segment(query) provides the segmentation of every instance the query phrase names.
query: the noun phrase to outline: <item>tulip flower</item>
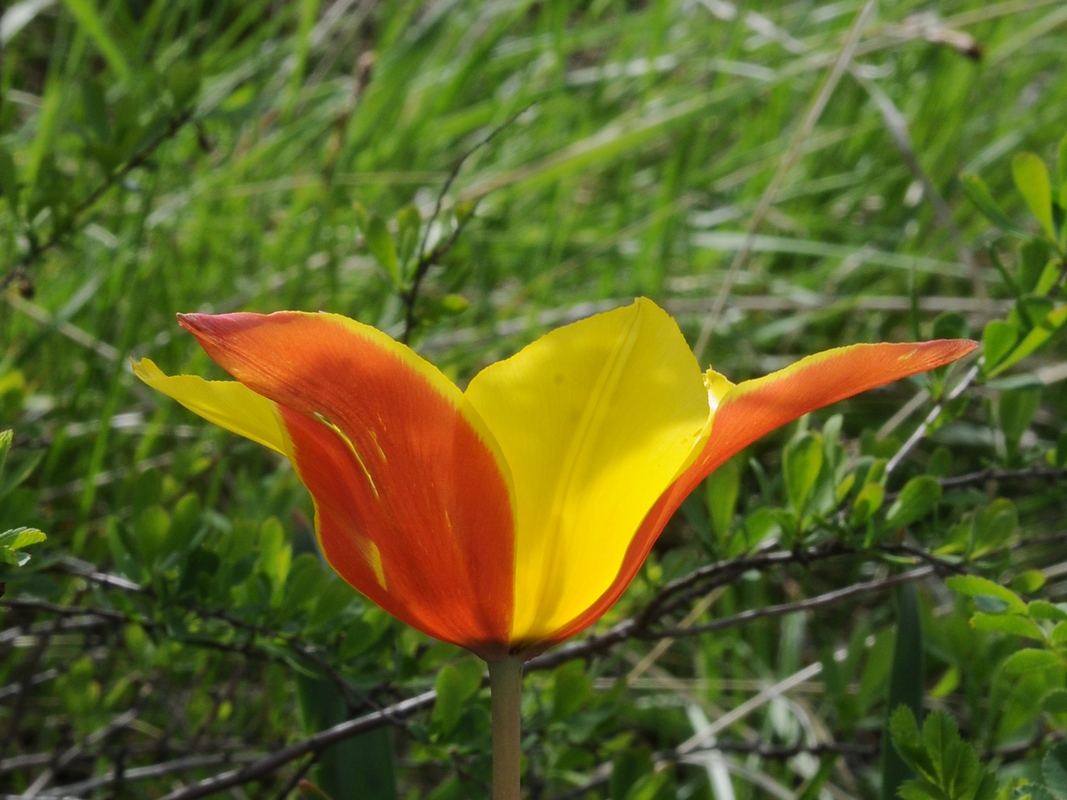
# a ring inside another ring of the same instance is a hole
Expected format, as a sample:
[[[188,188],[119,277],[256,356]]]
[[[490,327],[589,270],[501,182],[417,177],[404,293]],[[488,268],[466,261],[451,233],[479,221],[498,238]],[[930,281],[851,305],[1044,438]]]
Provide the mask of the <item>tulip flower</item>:
[[[517,749],[517,700],[522,661],[592,625],[616,601],[635,575],[659,533],[687,494],[716,467],[766,433],[810,411],[891,381],[949,363],[975,349],[972,342],[950,340],[915,344],[861,344],[820,353],[767,376],[735,385],[714,371],[702,371],[673,319],[648,299],[555,330],[475,376],[464,392],[431,364],[386,334],[340,315],[307,313],[179,315],[180,322],[236,381],[212,382],[190,375],[166,376],[147,358],[134,366],[137,377],[212,422],[286,455],[314,499],[317,537],[327,562],[352,586],[392,615],[431,636],[463,646],[489,661],[496,721],[499,686],[510,707],[509,749]],[[517,796],[517,760],[497,788],[497,798]]]

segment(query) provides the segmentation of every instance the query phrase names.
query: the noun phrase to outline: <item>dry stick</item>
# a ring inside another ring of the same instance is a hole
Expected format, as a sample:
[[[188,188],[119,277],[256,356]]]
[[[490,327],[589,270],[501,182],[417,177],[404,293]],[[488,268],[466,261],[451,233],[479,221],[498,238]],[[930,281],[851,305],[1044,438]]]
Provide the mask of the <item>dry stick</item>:
[[[799,601],[753,609],[707,623],[688,627],[663,628],[637,634],[642,638],[679,637],[692,636],[745,624],[756,619],[773,616],[777,616],[824,607],[855,596],[927,577],[935,572],[934,566],[925,566],[909,572],[886,578],[856,584]]]
[[[167,794],[161,800],[194,800],[258,779],[295,760],[309,754],[320,752],[328,746],[358,734],[402,720],[423,709],[431,706],[436,698],[436,692],[431,690],[359,718],[343,722],[294,744],[276,751],[239,770],[224,773]]]
[[[633,668],[622,680],[625,686],[630,687],[633,682],[647,671],[671,646],[677,640],[668,637],[660,640]],[[711,606],[721,595],[726,589],[722,586],[717,586],[705,595],[692,609],[679,624],[679,628],[687,628],[694,624]]]
[[[263,758],[261,753],[216,753],[187,756],[143,767],[136,767],[125,770],[122,775],[122,782],[135,782],[161,778],[179,772],[234,763],[249,763]],[[113,784],[118,778],[113,770],[108,773],[73,784],[42,792],[38,796],[42,798],[52,798],[75,795]],[[50,758],[52,754],[45,754]]]
[[[757,232],[775,199],[786,176],[799,156],[803,142],[810,134],[854,55],[861,34],[875,6],[875,0],[868,0],[851,28],[840,53],[833,67],[810,106],[787,151],[765,191],[747,227],[745,239],[740,250],[736,253],[711,310],[704,321],[694,349],[695,356],[700,360],[728,299],[737,276],[749,260]]]
[[[937,483],[944,489],[953,489],[984,485],[991,482],[995,483],[1012,481],[1041,480],[1053,482],[1067,479],[1067,469],[1035,465],[1021,469],[1000,471],[991,467],[986,469],[953,477],[938,478]],[[884,502],[888,503],[897,498],[901,492],[892,492],[885,495]]]
[[[886,475],[891,474],[926,435],[929,428],[937,419],[943,410],[945,403],[952,401],[963,393],[978,376],[984,361],[983,355],[976,362],[946,396],[944,400],[934,406],[908,439],[886,465]]]
[[[55,763],[44,770],[23,793],[23,798],[32,798],[46,793],[45,789],[54,777],[56,771],[64,768],[76,759],[82,756],[91,748],[114,733],[125,728],[136,719],[139,713],[139,708],[135,706],[112,720],[104,726],[85,737],[82,742],[71,747],[58,758]],[[138,701],[143,701],[147,696],[147,685],[141,689]],[[67,793],[70,789],[64,788],[63,792]]]
[[[880,747],[852,742],[832,742],[810,745],[798,744],[790,746],[768,746],[761,743],[733,742],[716,741],[713,745],[690,749],[689,755],[705,751],[719,751],[753,756],[767,760],[788,760],[800,754],[810,754],[818,756],[826,754],[834,754],[871,757],[877,755]],[[676,751],[667,751],[656,755],[656,760],[671,761],[680,757]]]

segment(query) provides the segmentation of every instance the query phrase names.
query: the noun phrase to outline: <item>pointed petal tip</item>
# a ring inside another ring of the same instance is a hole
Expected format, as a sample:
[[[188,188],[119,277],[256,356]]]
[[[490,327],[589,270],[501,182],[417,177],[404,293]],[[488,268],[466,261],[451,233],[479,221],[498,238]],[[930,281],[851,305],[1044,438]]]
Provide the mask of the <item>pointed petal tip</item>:
[[[980,343],[976,341],[968,339],[942,339],[938,340],[932,340],[924,343],[924,346],[935,348],[943,352],[946,357],[949,361],[958,359],[969,354],[978,348]]]
[[[165,376],[161,369],[150,359],[146,357],[139,360],[130,359],[130,363],[133,374],[142,381],[147,383],[153,379]]]
[[[260,316],[255,314],[243,313],[217,314],[196,313],[178,313],[176,317],[179,325],[195,335],[204,334],[211,334],[229,327],[242,318]]]

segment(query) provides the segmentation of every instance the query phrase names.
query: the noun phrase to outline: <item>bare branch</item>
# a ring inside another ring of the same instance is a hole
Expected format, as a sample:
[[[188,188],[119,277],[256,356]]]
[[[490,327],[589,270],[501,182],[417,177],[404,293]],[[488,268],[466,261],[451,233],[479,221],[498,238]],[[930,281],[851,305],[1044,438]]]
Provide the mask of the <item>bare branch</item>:
[[[276,751],[239,770],[229,771],[168,794],[161,800],[195,800],[263,777],[293,761],[309,754],[317,754],[330,745],[364,732],[392,723],[396,723],[433,704],[436,698],[436,692],[431,690],[356,719],[343,722],[310,737]]]
[[[926,566],[915,570],[886,578],[857,584],[792,603],[781,604],[754,609],[699,625],[688,627],[660,628],[646,633],[639,633],[643,638],[680,637],[700,634],[744,624],[756,619],[816,609],[835,604],[843,600],[924,578],[934,573],[933,566]]]

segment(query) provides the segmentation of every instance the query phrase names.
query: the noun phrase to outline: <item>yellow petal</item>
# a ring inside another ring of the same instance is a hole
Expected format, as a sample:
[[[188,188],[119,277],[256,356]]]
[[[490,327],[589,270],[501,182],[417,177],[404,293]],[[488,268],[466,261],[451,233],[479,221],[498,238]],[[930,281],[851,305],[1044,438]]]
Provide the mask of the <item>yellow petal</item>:
[[[591,605],[614,580],[631,538],[658,497],[693,460],[706,439],[709,420],[709,393],[698,365],[674,321],[652,302],[641,298],[629,307],[601,314],[547,334],[511,358],[488,367],[473,379],[466,394],[497,440],[513,473],[517,505],[515,604],[512,632],[512,646],[547,636]]]
[[[289,440],[278,417],[275,404],[235,381],[208,381],[193,375],[166,376],[154,362],[146,358],[132,364],[134,374],[150,387],[172,398],[194,413],[225,429],[268,447],[284,455],[289,451]]]

